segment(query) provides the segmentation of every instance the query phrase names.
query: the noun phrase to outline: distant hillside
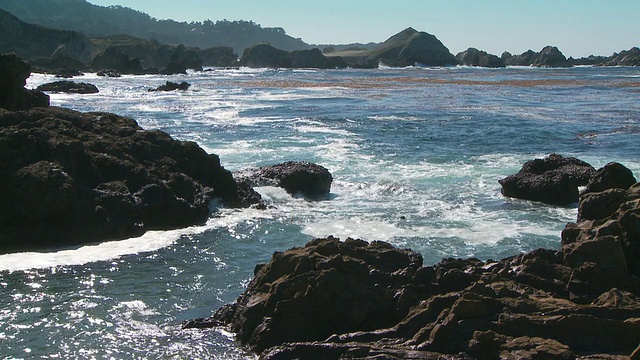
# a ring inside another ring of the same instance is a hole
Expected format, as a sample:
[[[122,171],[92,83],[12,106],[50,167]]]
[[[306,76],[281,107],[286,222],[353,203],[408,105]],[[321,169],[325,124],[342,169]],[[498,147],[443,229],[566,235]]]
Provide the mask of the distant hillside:
[[[231,46],[237,54],[242,54],[244,49],[259,43],[268,43],[277,48],[289,51],[311,48],[301,40],[288,36],[282,28],[264,28],[251,21],[229,21],[179,22],[171,20],[158,20],[144,13],[126,7],[118,6],[105,7],[94,5],[84,0],[0,0],[0,7],[26,22],[52,28],[78,31],[89,37],[101,37],[113,35],[125,34],[145,39],[154,39],[161,43],[172,44],[183,44],[204,49],[216,46]]]
[[[83,34],[73,31],[52,30],[47,28],[26,23],[6,11],[0,10],[0,53],[14,52],[21,57],[26,59],[41,58],[72,58],[77,60],[86,62],[91,59],[91,53],[93,45],[87,40]]]

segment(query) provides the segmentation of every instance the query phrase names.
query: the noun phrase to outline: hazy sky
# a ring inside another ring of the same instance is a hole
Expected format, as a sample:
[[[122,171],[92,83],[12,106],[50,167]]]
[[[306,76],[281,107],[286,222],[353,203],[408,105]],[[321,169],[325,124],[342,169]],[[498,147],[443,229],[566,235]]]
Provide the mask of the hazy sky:
[[[144,12],[158,19],[173,19],[179,21],[226,20],[252,20],[266,27],[283,27],[289,35],[311,44],[335,44],[361,42],[380,42],[409,26],[436,35],[453,54],[474,47],[499,55],[505,50],[517,55],[529,49],[538,51],[547,45],[556,45],[567,56],[608,55],[640,45],[640,0],[392,0],[324,0],[320,1],[292,0],[178,0],[87,0],[98,5],[121,5]]]

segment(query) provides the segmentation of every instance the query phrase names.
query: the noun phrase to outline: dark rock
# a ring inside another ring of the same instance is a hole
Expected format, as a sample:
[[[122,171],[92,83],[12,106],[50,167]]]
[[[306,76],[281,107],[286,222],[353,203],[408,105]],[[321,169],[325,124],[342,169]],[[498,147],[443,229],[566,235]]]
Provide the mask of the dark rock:
[[[212,318],[185,323],[184,327],[203,327],[224,326],[237,334],[238,341],[261,355],[261,359],[322,358],[447,359],[564,359],[585,358],[614,359],[632,354],[640,340],[640,182],[627,189],[609,189],[604,191],[626,192],[618,208],[606,218],[568,224],[563,232],[561,251],[539,250],[497,261],[481,261],[477,259],[444,259],[435,266],[421,267],[421,256],[408,250],[398,250],[384,243],[348,239],[343,243],[334,238],[314,240],[304,247],[276,253],[268,264],[256,267],[255,278],[237,301],[218,310]],[[547,163],[528,165],[545,168]]]
[[[78,83],[70,81],[58,81],[55,82],[44,84],[37,87],[36,90],[46,92],[60,92],[64,93],[87,94],[92,94],[100,92],[95,85],[86,83]]]
[[[621,189],[626,190],[636,183],[636,179],[631,171],[620,163],[612,162],[607,164],[602,168],[597,170],[597,171],[589,181],[583,193],[583,194],[599,192],[611,189]]]
[[[28,90],[23,87],[26,85],[26,80],[30,75],[30,65],[24,62],[16,54],[10,54],[4,55],[0,54],[0,92],[0,108],[12,111],[28,109],[32,107],[45,107],[49,106],[49,96],[37,90]]]
[[[327,57],[322,54],[320,50],[316,48],[309,50],[301,50],[289,52],[277,49],[267,44],[259,44],[245,50],[240,61],[240,65],[250,67],[255,67],[260,68],[264,67],[275,68],[320,68],[325,69],[344,68],[347,66],[343,59],[339,57]]]
[[[545,158],[528,161],[517,174],[509,176],[499,181],[502,186],[502,192],[504,196],[542,202],[554,205],[567,205],[578,202],[579,198],[578,187],[586,185],[589,180],[595,173],[595,169],[590,165],[575,158],[566,158],[556,154],[552,154]]]
[[[457,54],[456,58],[460,64],[468,66],[490,67],[493,68],[505,67],[506,66],[503,60],[495,55],[489,54],[484,51],[479,50],[474,48],[470,48],[465,51]]]
[[[603,56],[599,56],[589,55],[591,56],[575,59],[571,57],[570,56],[567,60],[570,64],[574,66],[595,65],[599,65],[607,61],[610,58]]]
[[[103,52],[95,56],[89,67],[95,71],[108,70],[116,71],[121,74],[132,74],[137,75],[145,73],[140,59],[136,58],[132,58],[115,47],[109,47]]]
[[[150,89],[148,90],[149,92],[160,91],[172,91],[179,90],[184,91],[188,90],[191,85],[189,83],[185,82],[177,83],[169,81],[168,80],[165,84],[158,87],[154,89]]]
[[[159,72],[164,75],[181,74],[186,74],[187,69],[192,69],[198,71],[202,71],[202,64],[203,62],[196,50],[187,48],[183,45],[178,45],[172,52],[168,64]]]
[[[108,77],[118,78],[122,76],[121,73],[116,70],[108,69],[104,69],[97,72],[98,77],[99,76]]]
[[[640,66],[640,50],[637,46],[630,49],[619,53],[615,53],[608,59],[600,64],[603,66]]]
[[[202,60],[202,66],[227,67],[233,67],[238,65],[238,57],[233,51],[232,47],[219,46],[202,50],[198,50],[198,54]]]
[[[247,290],[235,304],[221,309],[213,316],[221,323],[229,325],[237,335],[239,341],[259,352],[282,343],[321,340],[332,335],[361,330],[365,331],[394,325],[408,313],[410,306],[416,302],[417,287],[411,285],[413,276],[422,265],[422,258],[419,254],[406,250],[398,250],[388,244],[380,242],[369,243],[359,240],[348,239],[344,243],[333,237],[310,242],[303,248],[292,249],[284,253],[275,253],[270,263],[260,268]]]
[[[251,194],[247,189],[239,190],[231,174],[221,166],[218,156],[208,154],[194,143],[177,141],[161,131],[145,131],[132,119],[106,113],[83,113],[57,108],[36,108],[19,112],[0,112],[0,189],[0,204],[0,252],[34,248],[38,249],[125,238],[142,234],[146,230],[179,228],[204,222],[210,215],[211,199],[220,198],[225,205],[233,207],[251,205],[240,194]]]
[[[313,197],[329,194],[333,178],[330,172],[325,168],[319,165],[308,162],[295,162],[291,161],[275,165],[265,166],[255,169],[249,169],[234,175],[239,182],[247,182],[252,186],[275,186],[284,188],[287,192],[293,195],[298,194]]]
[[[558,48],[553,46],[548,46],[544,48],[537,54],[532,63],[532,66],[539,67],[570,67],[571,65],[566,58]]]
[[[522,54],[515,56],[507,56],[511,54],[505,52],[502,56],[502,58],[507,66],[523,66],[546,67],[570,67],[572,65],[560,51],[557,47],[547,46],[537,53],[530,50]]]
[[[433,35],[423,32],[419,32],[412,28],[408,28],[393,36],[367,54],[367,56],[385,64],[389,66],[401,67],[412,66],[419,64],[429,66],[438,66],[457,65],[458,62],[453,54]]]

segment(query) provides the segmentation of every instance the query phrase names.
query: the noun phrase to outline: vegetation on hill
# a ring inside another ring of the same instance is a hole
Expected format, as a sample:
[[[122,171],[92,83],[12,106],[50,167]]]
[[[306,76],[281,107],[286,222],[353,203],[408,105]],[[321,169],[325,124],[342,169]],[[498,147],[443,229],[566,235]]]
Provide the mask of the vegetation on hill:
[[[237,54],[242,54],[244,49],[259,43],[268,43],[277,48],[289,51],[311,48],[301,40],[288,36],[282,28],[264,28],[252,21],[227,21],[179,22],[172,20],[158,20],[144,13],[127,7],[117,6],[105,7],[91,4],[85,0],[1,0],[0,8],[12,13],[23,21],[51,28],[78,31],[89,37],[101,37],[120,34],[125,34],[145,39],[154,39],[163,44],[182,44],[189,46],[204,48],[219,46],[231,46]]]

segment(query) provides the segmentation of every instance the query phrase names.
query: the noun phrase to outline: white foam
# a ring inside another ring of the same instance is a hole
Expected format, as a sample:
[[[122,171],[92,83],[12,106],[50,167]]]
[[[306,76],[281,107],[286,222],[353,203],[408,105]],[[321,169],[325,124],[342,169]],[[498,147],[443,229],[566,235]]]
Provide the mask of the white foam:
[[[105,242],[93,245],[83,246],[77,249],[63,250],[51,252],[25,252],[0,255],[0,271],[17,271],[40,268],[48,268],[60,266],[82,265],[93,262],[111,260],[126,255],[155,251],[173,244],[184,235],[196,235],[217,228],[231,227],[237,224],[251,219],[268,218],[272,216],[267,212],[251,209],[242,210],[224,210],[221,216],[210,218],[205,225],[167,231],[149,231],[140,237],[116,241]]]

